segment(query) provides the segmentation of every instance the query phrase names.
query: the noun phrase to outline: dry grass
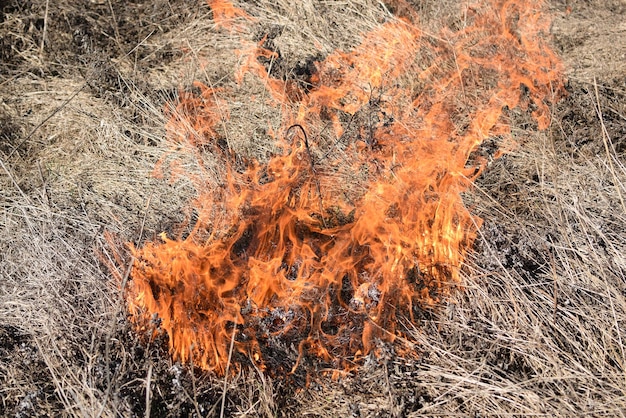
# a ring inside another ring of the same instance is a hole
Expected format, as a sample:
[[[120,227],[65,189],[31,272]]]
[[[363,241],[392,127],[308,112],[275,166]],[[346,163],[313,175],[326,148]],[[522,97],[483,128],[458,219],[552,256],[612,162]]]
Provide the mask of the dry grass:
[[[9,2],[0,21],[0,278],[0,416],[145,416],[148,408],[153,416],[438,416],[461,415],[622,416],[626,414],[626,252],[626,171],[624,160],[626,145],[626,76],[623,65],[625,2],[552,1],[551,7],[557,14],[555,37],[569,67],[570,96],[555,108],[552,130],[541,134],[525,130],[522,116],[515,133],[522,145],[508,156],[494,162],[466,198],[474,213],[485,219],[475,251],[465,268],[466,289],[456,294],[438,313],[427,313],[416,327],[406,322],[407,331],[418,343],[419,360],[402,359],[393,353],[367,361],[359,373],[335,381],[316,376],[308,387],[299,388],[300,381],[274,379],[255,369],[224,380],[171,362],[162,338],[141,341],[128,324],[118,287],[100,258],[114,257],[103,238],[104,229],[114,232],[120,241],[144,242],[162,231],[172,232],[185,216],[186,201],[194,194],[188,182],[171,183],[151,177],[154,164],[165,153],[163,103],[196,78],[229,90],[242,99],[234,103],[227,131],[229,144],[239,154],[264,156],[273,149],[266,134],[253,126],[279,123],[271,108],[244,100],[251,92],[263,95],[262,85],[237,86],[231,76],[237,60],[230,52],[234,35],[214,27],[208,7],[201,1],[158,1],[144,4],[86,0],[82,2],[50,2],[44,26],[46,2]],[[354,45],[362,32],[378,25],[388,12],[376,1],[303,2],[301,6],[261,0],[245,6],[258,20],[259,32],[275,32],[274,43],[285,59],[277,63],[285,73],[320,53]],[[455,2],[426,1],[418,6],[426,25],[453,20]],[[608,15],[618,23],[603,30]],[[563,13],[568,4],[574,9],[570,16]]]
[[[563,154],[555,138],[541,137],[494,167],[484,180],[495,183],[481,185],[480,205],[486,205],[479,212],[486,221],[483,227],[479,253],[468,267],[468,288],[458,301],[447,306],[440,333],[431,332],[419,333],[425,351],[430,353],[429,362],[420,374],[433,399],[427,410],[436,410],[449,401],[451,391],[468,412],[481,414],[620,415],[625,407],[623,324],[626,307],[624,299],[623,214],[615,188],[605,180],[610,176],[605,155],[577,160]],[[623,188],[625,179],[622,171],[616,188]]]

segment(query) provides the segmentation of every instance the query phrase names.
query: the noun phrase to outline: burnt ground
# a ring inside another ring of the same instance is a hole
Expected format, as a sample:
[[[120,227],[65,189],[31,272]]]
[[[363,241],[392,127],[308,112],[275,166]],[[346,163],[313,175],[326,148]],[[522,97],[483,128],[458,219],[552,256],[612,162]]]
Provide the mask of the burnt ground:
[[[201,0],[121,1],[117,0],[37,1],[1,0],[0,13],[0,416],[345,416],[362,417],[459,415],[624,416],[626,409],[624,330],[626,318],[626,223],[624,154],[626,149],[626,5],[623,0],[551,0],[546,9],[554,14],[553,41],[566,66],[568,96],[555,106],[549,132],[532,132],[521,117],[514,129],[521,146],[492,164],[466,198],[473,211],[485,221],[464,272],[466,286],[436,312],[424,312],[415,325],[406,324],[405,334],[413,336],[417,356],[398,356],[399,347],[383,345],[380,357],[368,359],[360,369],[336,380],[319,371],[326,366],[308,358],[294,376],[273,372],[298,356],[294,347],[276,345],[275,362],[265,373],[248,364],[227,380],[171,360],[162,334],[149,339],[134,332],[107,262],[115,257],[103,233],[108,229],[121,241],[140,243],[177,228],[184,219],[191,188],[186,182],[169,183],[150,176],[165,148],[163,106],[196,79],[211,80],[217,85],[228,87],[232,58],[220,55],[219,42],[229,42],[228,34],[213,27],[211,9]],[[310,45],[315,38],[327,51],[356,44],[358,36],[381,19],[378,2],[350,1],[343,5],[309,2],[300,9],[261,0],[242,3],[259,20],[282,57],[274,70],[305,86],[319,51]],[[270,153],[266,133],[242,126],[233,130],[230,146],[243,156]],[[456,2],[413,1],[416,10],[427,22],[452,19]],[[242,107],[232,114],[234,120],[272,119],[267,110]],[[225,65],[201,66],[211,56]]]

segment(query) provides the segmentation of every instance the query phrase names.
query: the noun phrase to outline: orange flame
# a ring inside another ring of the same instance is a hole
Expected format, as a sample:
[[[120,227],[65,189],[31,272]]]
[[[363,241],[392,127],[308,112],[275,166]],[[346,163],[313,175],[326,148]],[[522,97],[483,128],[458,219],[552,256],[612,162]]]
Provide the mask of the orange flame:
[[[253,20],[251,16],[241,9],[233,5],[230,1],[224,0],[207,0],[207,3],[211,9],[213,14],[213,20],[217,28],[221,27],[227,29],[239,29],[242,28],[234,23],[238,19],[242,19],[250,21]]]
[[[540,12],[540,0],[490,0],[487,6],[469,6],[467,25],[457,31],[443,30],[436,38],[405,21],[392,21],[365,35],[362,43],[350,52],[337,51],[318,64],[309,90],[291,94],[295,84],[272,78],[257,58],[274,56],[259,43],[240,49],[243,65],[236,77],[241,83],[246,72],[262,78],[284,116],[282,135],[276,140],[282,152],[266,164],[252,163],[241,173],[230,166],[228,152],[220,150],[216,125],[222,117],[215,91],[203,86],[199,95],[183,94],[168,126],[169,135],[195,146],[208,146],[226,159],[225,185],[209,189],[198,182],[194,206],[199,215],[193,233],[184,240],[167,239],[131,249],[136,260],[128,290],[128,308],[138,324],[146,325],[155,314],[176,358],[222,374],[226,369],[231,345],[262,368],[271,340],[298,341],[300,355],[309,352],[343,370],[374,349],[377,341],[393,341],[400,332],[395,325],[400,316],[412,319],[415,311],[435,306],[460,282],[459,270],[474,240],[480,220],[470,214],[460,197],[486,165],[475,151],[490,136],[512,141],[506,109],[531,108],[539,130],[549,125],[549,103],[555,101],[562,86],[560,62],[542,38],[550,23]]]

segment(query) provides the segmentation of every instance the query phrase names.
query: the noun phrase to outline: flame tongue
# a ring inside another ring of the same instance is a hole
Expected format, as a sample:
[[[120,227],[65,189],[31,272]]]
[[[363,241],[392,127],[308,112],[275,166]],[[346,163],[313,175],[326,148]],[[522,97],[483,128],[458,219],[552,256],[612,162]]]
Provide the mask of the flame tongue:
[[[464,207],[461,196],[484,165],[478,158],[468,167],[470,156],[487,137],[498,135],[505,141],[511,134],[502,109],[531,106],[539,128],[548,127],[548,102],[561,85],[559,61],[539,37],[548,22],[538,13],[539,1],[493,1],[483,10],[469,8],[469,23],[458,32],[443,31],[441,38],[431,37],[404,21],[389,22],[365,36],[362,44],[349,53],[338,51],[319,63],[310,91],[290,95],[293,85],[271,78],[256,57],[271,57],[272,53],[255,44],[239,51],[244,63],[237,77],[242,80],[246,71],[262,78],[284,116],[283,137],[276,142],[285,151],[264,165],[252,164],[242,173],[228,167],[224,187],[208,190],[199,183],[195,206],[200,215],[195,231],[186,241],[166,240],[131,249],[136,258],[127,302],[139,324],[157,313],[175,356],[219,373],[225,372],[232,337],[237,351],[252,354],[253,361],[263,364],[263,342],[275,337],[299,341],[300,355],[306,350],[344,369],[357,355],[371,351],[376,340],[394,340],[398,314],[412,318],[414,309],[435,306],[459,281],[459,270],[480,222]],[[191,145],[207,145],[216,136],[217,100],[214,91],[203,86],[200,96],[183,96],[168,131],[180,141],[192,141],[188,130],[205,135]],[[324,126],[333,125],[331,139]],[[227,8],[231,16],[244,16]]]

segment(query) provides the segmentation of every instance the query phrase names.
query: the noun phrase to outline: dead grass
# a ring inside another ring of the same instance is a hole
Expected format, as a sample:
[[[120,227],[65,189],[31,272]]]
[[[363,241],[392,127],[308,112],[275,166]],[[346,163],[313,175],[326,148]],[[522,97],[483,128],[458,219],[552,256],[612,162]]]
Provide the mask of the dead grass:
[[[624,302],[623,215],[615,189],[607,184],[606,156],[596,156],[575,161],[562,153],[555,139],[544,136],[503,160],[486,175],[485,181],[493,180],[497,194],[483,186],[478,196],[484,209],[478,211],[486,221],[482,229],[480,251],[468,268],[468,287],[459,300],[447,306],[440,332],[421,332],[423,348],[438,360],[423,369],[424,385],[434,391],[432,411],[452,391],[469,413],[489,414],[620,415],[624,409],[624,366],[623,323],[626,306]],[[618,188],[624,185],[622,172]]]
[[[133,3],[88,1],[49,3],[46,40],[41,47],[46,2],[9,2],[0,21],[0,320],[0,416],[145,416],[147,408],[152,416],[487,416],[623,416],[626,409],[626,278],[626,172],[623,153],[626,149],[626,73],[621,65],[626,36],[620,22],[605,28],[607,16],[624,21],[624,1],[601,2],[555,1],[550,5],[557,13],[555,36],[570,70],[570,96],[555,108],[552,130],[536,134],[518,126],[516,134],[523,143],[513,153],[493,163],[466,198],[475,213],[485,220],[475,251],[464,270],[466,287],[436,313],[426,313],[416,328],[406,322],[407,331],[418,343],[419,360],[398,358],[391,346],[382,358],[368,360],[359,372],[334,382],[322,376],[303,387],[303,381],[274,379],[255,369],[223,380],[171,361],[162,337],[143,342],[128,323],[119,290],[100,257],[114,257],[103,238],[104,229],[114,232],[120,241],[144,242],[162,231],[172,232],[185,216],[186,203],[194,191],[188,182],[172,183],[151,177],[154,164],[166,150],[162,104],[195,78],[239,94],[226,130],[229,143],[238,154],[262,156],[273,150],[266,134],[253,126],[279,122],[272,109],[246,100],[250,93],[263,94],[262,85],[236,86],[231,76],[237,58],[231,54],[232,34],[214,27],[208,7],[200,1]],[[244,6],[258,21],[250,37],[269,32],[283,59],[275,64],[285,73],[317,56],[316,42],[323,53],[357,44],[360,33],[379,24],[388,14],[379,2],[356,0],[341,2],[303,2],[301,6],[261,0]],[[427,1],[418,6],[427,26],[454,17],[454,2]],[[562,13],[571,5],[572,15]]]

